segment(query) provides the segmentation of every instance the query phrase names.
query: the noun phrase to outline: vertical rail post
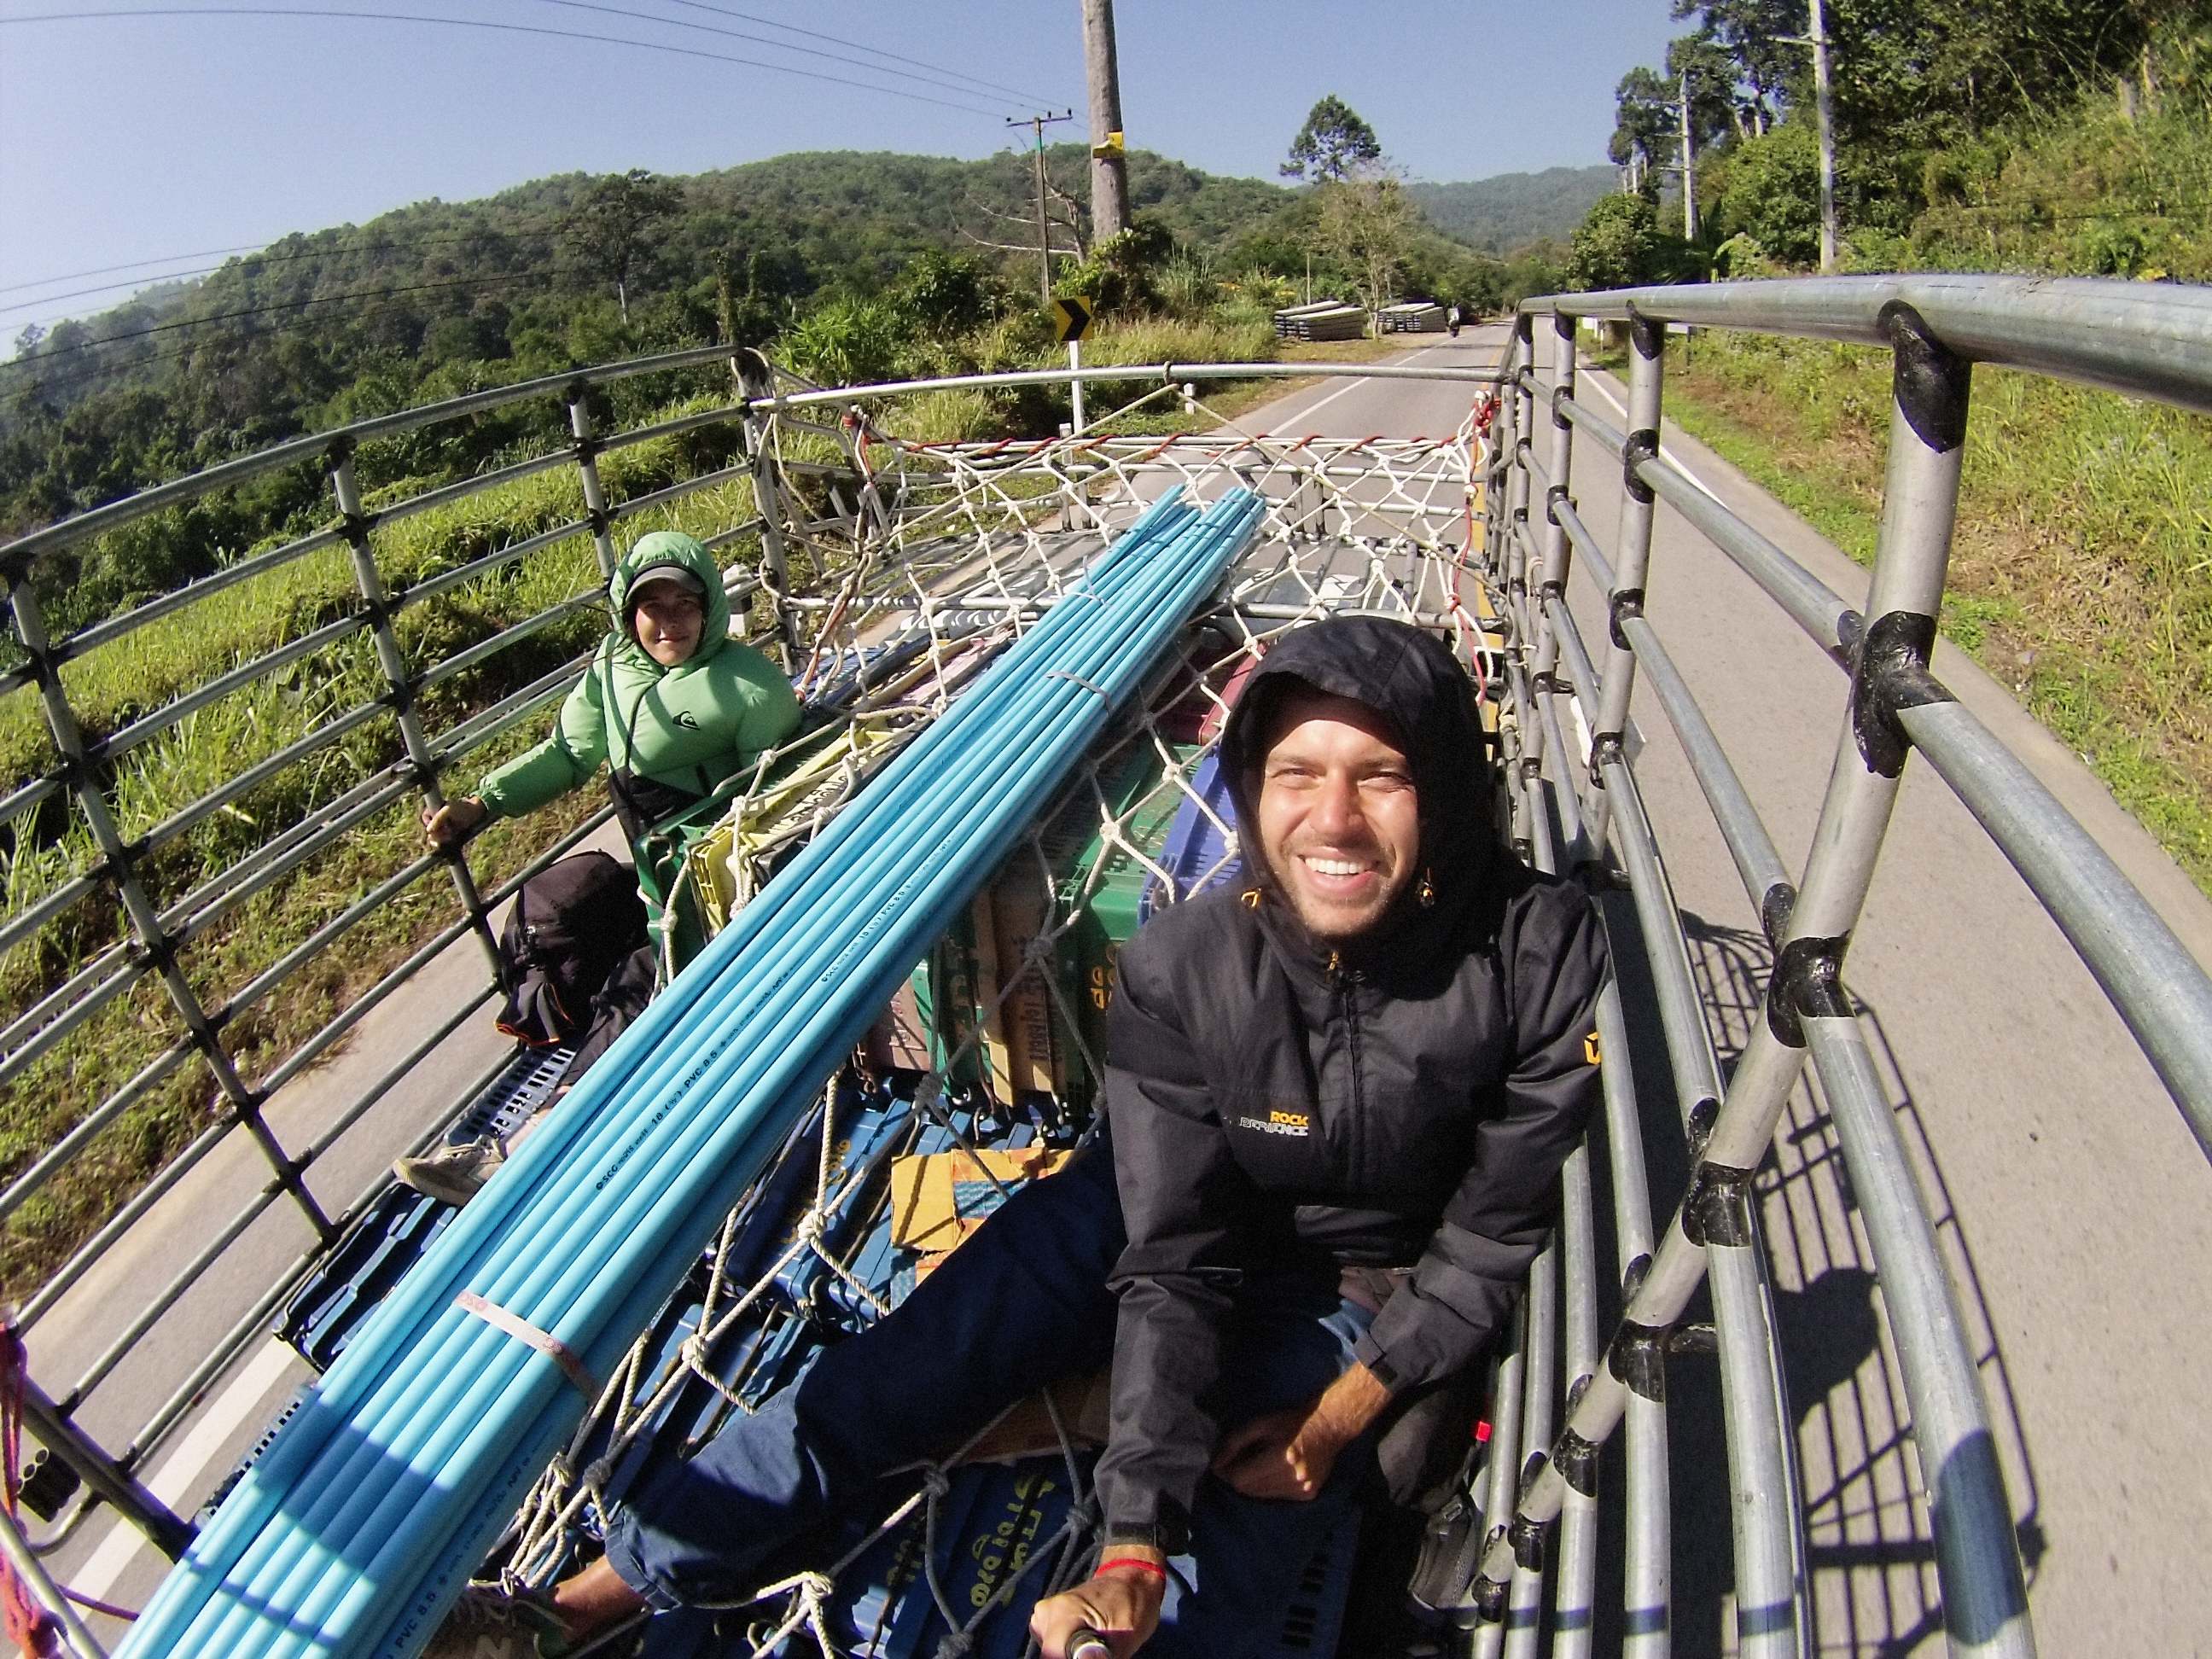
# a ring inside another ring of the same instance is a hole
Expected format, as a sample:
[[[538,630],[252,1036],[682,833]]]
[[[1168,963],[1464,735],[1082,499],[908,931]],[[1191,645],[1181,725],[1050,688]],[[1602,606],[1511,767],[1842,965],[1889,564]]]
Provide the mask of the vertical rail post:
[[[586,514],[604,581],[611,582],[618,562],[611,533],[611,520],[596,458],[603,446],[595,433],[588,404],[589,383],[579,380],[571,384],[563,393],[574,441],[572,449],[581,482]]]
[[[1555,311],[1552,315],[1551,444],[1547,465],[1548,474],[1537,590],[1532,605],[1532,621],[1538,632],[1534,670],[1539,692],[1552,689],[1559,654],[1559,641],[1543,611],[1543,602],[1553,597],[1564,597],[1571,557],[1571,544],[1557,508],[1571,496],[1574,428],[1562,405],[1575,393],[1577,378],[1576,320],[1570,313]]]
[[[1522,1407],[1528,1311],[1525,1297],[1516,1314],[1511,1343],[1497,1369],[1490,1415],[1492,1427],[1482,1509],[1489,1539],[1503,1539],[1512,1522],[1521,1454],[1520,1421]],[[1472,1645],[1476,1659],[1500,1659],[1505,1627],[1500,1619],[1486,1619],[1475,1630]]]
[[[1528,660],[1528,695],[1521,719],[1520,790],[1531,798],[1531,811],[1540,810],[1534,799],[1547,752],[1547,715],[1553,713],[1550,699],[1563,688],[1557,674],[1561,645],[1548,613],[1548,599],[1565,596],[1571,550],[1557,508],[1569,495],[1574,434],[1561,402],[1573,393],[1576,368],[1573,317],[1555,310],[1552,314],[1552,427],[1544,529],[1533,592],[1521,595],[1516,625],[1526,630],[1534,649]],[[1561,752],[1554,759],[1571,793],[1571,757]],[[1563,849],[1563,860],[1581,856],[1578,848]],[[1566,831],[1571,836],[1580,824],[1578,811]]]
[[[1772,998],[1778,1040],[1813,1044],[1869,1231],[1907,1243],[1878,1260],[1878,1272],[1903,1372],[1936,1541],[1947,1636],[1952,1653],[2024,1659],[2036,1651],[2010,1507],[1954,1289],[1942,1269],[1909,1167],[1905,1164],[1840,970],[1911,746],[1897,710],[1947,696],[1926,675],[1948,568],[1968,414],[1971,366],[1944,346],[1911,307],[1893,301],[1883,312],[1896,360],[1883,527],[1863,627],[1855,642],[1850,710],[1802,893],[1792,911]],[[1837,872],[1824,883],[1823,852]]]
[[[1630,1391],[1626,1402],[1621,1652],[1631,1659],[1667,1659],[1671,1651],[1671,1495],[1663,1365],[1653,1365]],[[1628,1062],[1631,1048],[1616,985],[1608,984],[1601,994],[1595,1013],[1601,1048],[1601,1075],[1624,1305],[1650,1267],[1655,1245],[1640,1116],[1633,1074]],[[1571,1492],[1582,1493],[1581,1473],[1594,1500],[1598,1449],[1563,1437],[1556,1461]],[[1595,1360],[1584,1374],[1595,1375]]]
[[[1590,1171],[1591,1154],[1588,1139],[1571,1154],[1562,1169],[1562,1205],[1559,1234],[1565,1309],[1564,1370],[1569,1401],[1588,1386],[1601,1352],[1596,1297],[1599,1271]],[[1586,1470],[1575,1470],[1561,1513],[1553,1621],[1553,1659],[1587,1659],[1592,1650],[1598,1538],[1595,1458]]]
[[[433,809],[446,801],[435,761],[415,705],[416,683],[410,674],[393,629],[389,598],[375,561],[371,539],[374,519],[365,512],[354,467],[352,441],[341,439],[331,450],[330,477],[359,589],[363,598],[376,656],[388,687],[386,699],[393,711],[410,772]],[[482,897],[463,848],[454,848],[447,860],[453,886],[495,980],[502,973],[502,963]]]
[[[106,1652],[34,1553],[12,1517],[0,1513],[0,1551],[15,1576],[30,1589],[35,1600],[54,1616],[70,1654],[76,1659],[106,1659]]]
[[[1866,896],[1910,747],[1895,710],[1923,699],[1954,525],[1968,405],[1970,365],[1944,347],[1909,307],[1892,301],[1882,316],[1895,356],[1891,439],[1881,534],[1863,623],[1854,631],[1850,696],[1802,885],[1783,930],[1765,1021],[1754,1031],[1698,1154],[1692,1194],[1661,1253],[1679,1261],[1686,1218],[1712,1214],[1716,1195],[1747,1185],[1802,1070],[1810,1033],[1817,1030],[1843,1078],[1850,1060],[1838,1039],[1856,1019],[1843,986],[1843,960]],[[1955,1392],[1932,1364],[1907,1371],[1907,1390],[1927,1481],[1951,1650],[2018,1659],[2035,1651],[2009,1511],[1974,1379]]]
[[[1631,357],[1627,410],[1628,432],[1623,462],[1623,495],[1614,564],[1614,582],[1608,598],[1607,630],[1611,645],[1602,672],[1602,689],[1592,738],[1591,794],[1587,818],[1592,845],[1603,846],[1612,807],[1603,783],[1607,761],[1621,756],[1638,663],[1623,628],[1627,618],[1642,616],[1656,510],[1656,493],[1638,475],[1640,465],[1658,454],[1663,391],[1663,330],[1658,323],[1638,316],[1630,323]]]
[[[744,447],[750,470],[757,514],[762,522],[761,536],[774,628],[785,672],[796,668],[799,639],[790,599],[790,580],[781,519],[781,493],[775,477],[770,447],[771,416],[751,409],[750,403],[774,396],[773,376],[765,356],[748,347],[738,353],[736,360],[741,390],[749,404],[742,423]]]
[[[1810,1634],[1805,1604],[1805,1549],[1787,1395],[1775,1359],[1774,1316],[1749,1177],[1759,1159],[1728,1169],[1698,1160],[1723,1090],[1719,1063],[1696,986],[1670,879],[1625,760],[1607,762],[1608,787],[1615,795],[1616,827],[1656,995],[1665,1047],[1696,1172],[1684,1206],[1687,1241],[1702,1250],[1713,1302],[1730,1484],[1740,1652],[1782,1659],[1808,1652]]]
[[[1525,1301],[1528,1309],[1522,1442],[1528,1449],[1519,1484],[1525,1485],[1546,1464],[1554,1423],[1559,1338],[1559,1241],[1557,1231],[1531,1267]],[[1545,1547],[1542,1528],[1514,1527],[1512,1535],[1516,1564],[1510,1594],[1504,1650],[1505,1659],[1536,1659],[1544,1589]]]
[[[1518,428],[1519,394],[1516,382],[1520,341],[1517,331],[1509,334],[1501,347],[1497,399],[1488,438],[1490,453],[1485,476],[1485,508],[1483,567],[1500,592],[1504,591],[1510,517],[1508,500],[1517,459],[1516,437]]]
[[[1533,431],[1534,415],[1534,313],[1516,313],[1509,359],[1518,365],[1508,390],[1514,399],[1512,475],[1502,550],[1507,647],[1503,663],[1514,719],[1510,726],[1500,721],[1501,759],[1506,769],[1516,842],[1523,852],[1533,844],[1532,811],[1524,758],[1530,740],[1528,728],[1535,723],[1527,681],[1532,642],[1528,564],[1531,543],[1528,527],[1529,502],[1533,489]]]
[[[1534,411],[1534,369],[1533,313],[1517,313],[1511,350],[1517,367],[1509,392],[1514,401],[1514,468],[1506,539],[1506,590],[1509,609],[1517,631],[1525,626],[1529,503],[1533,488],[1531,467]]]
[[[112,1506],[173,1561],[180,1558],[192,1540],[195,1528],[133,1475],[124,1465],[88,1438],[69,1415],[27,1374],[23,1379],[23,1419],[36,1439],[81,1479],[90,1492]]]

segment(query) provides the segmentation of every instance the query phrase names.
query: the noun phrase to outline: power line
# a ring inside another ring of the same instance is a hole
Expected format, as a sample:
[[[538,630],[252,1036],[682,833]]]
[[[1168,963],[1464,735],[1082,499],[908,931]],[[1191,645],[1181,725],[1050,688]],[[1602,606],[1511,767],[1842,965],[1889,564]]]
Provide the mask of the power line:
[[[654,23],[671,27],[690,29],[856,67],[871,73],[895,76],[973,97],[975,89],[932,74],[884,68],[842,54],[787,43],[768,37],[681,19],[670,18],[630,8],[597,3],[592,0],[538,0],[538,3]]]
[[[121,289],[140,289],[167,282],[179,281],[208,275],[225,268],[222,264],[177,270],[153,276],[145,276],[12,303],[0,303],[0,312],[20,311]],[[66,319],[71,313],[61,313],[52,318],[35,319],[25,326],[43,326],[50,323]]]
[[[204,349],[241,345],[303,330],[322,327],[320,319],[299,318],[267,328],[243,331],[213,340],[192,340],[124,362],[112,360],[83,367],[69,374],[49,379],[37,377],[4,394],[20,404],[35,393],[57,390],[103,378],[174,361]],[[483,278],[474,283],[447,285],[454,288],[489,288],[551,280],[556,272],[533,272]],[[365,301],[364,311],[380,311],[389,307],[390,298],[421,291],[410,287],[339,297]],[[27,362],[46,363],[47,356],[3,366],[16,367]],[[243,314],[267,314],[264,310]]]
[[[1048,105],[1054,100],[1039,99],[1036,94],[943,66],[869,46],[865,44],[803,28],[700,0],[665,0],[670,3],[763,25],[809,38],[843,46],[875,56],[956,76],[981,88],[1012,95],[1026,102]]]
[[[343,19],[447,27],[616,46],[701,60],[727,63],[921,102],[975,114],[997,117],[998,111],[908,90],[734,55],[625,37],[524,24],[337,8],[285,8],[248,6],[211,7],[131,7],[69,13],[0,17],[0,26],[149,17],[273,17]]]
[[[548,279],[555,273],[542,271],[415,284],[385,289],[353,291],[346,294],[276,302],[154,325],[87,341],[71,343],[33,358],[19,359],[1,368],[20,368],[33,362],[47,362],[62,355],[221,322],[365,299],[481,287],[505,282]]]
[[[304,260],[332,258],[346,254],[465,243],[487,236],[526,236],[536,234],[557,234],[562,226],[557,220],[518,222],[513,224],[489,223],[465,232],[415,235],[379,235],[374,240],[329,246],[311,246],[282,253],[267,252],[272,243],[208,252],[251,255],[262,264],[277,264]],[[213,274],[229,268],[228,260],[221,264],[136,277],[64,294],[43,295],[33,300],[0,304],[0,313],[21,310],[89,295]],[[180,253],[168,259],[138,262],[155,264],[198,256]],[[68,313],[41,322],[66,321]],[[325,233],[289,233],[312,237]],[[43,283],[69,280],[58,276]],[[41,283],[16,285],[20,287],[41,286]],[[88,270],[77,275],[102,274]],[[117,265],[105,270],[128,269]]]
[[[185,252],[56,275],[49,277],[0,286],[0,294],[17,292],[27,288],[47,286],[52,283],[139,268],[146,265],[172,264],[185,259],[213,257],[252,252],[262,244]],[[159,276],[141,279],[149,282],[161,280]],[[49,298],[72,297],[64,295]]]

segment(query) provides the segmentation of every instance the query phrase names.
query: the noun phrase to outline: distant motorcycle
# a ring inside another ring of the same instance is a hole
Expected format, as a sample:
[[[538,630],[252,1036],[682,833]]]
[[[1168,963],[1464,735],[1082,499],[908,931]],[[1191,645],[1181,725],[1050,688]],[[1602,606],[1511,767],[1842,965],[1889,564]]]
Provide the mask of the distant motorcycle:
[[[1450,337],[1455,339],[1460,334],[1462,319],[1461,308],[1455,305],[1447,309],[1447,326]]]

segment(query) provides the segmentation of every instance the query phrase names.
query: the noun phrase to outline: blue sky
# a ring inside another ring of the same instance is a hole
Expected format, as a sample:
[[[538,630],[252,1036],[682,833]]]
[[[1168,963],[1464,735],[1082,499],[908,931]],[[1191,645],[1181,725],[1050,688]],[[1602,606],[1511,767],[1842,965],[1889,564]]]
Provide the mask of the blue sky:
[[[424,198],[465,200],[562,170],[690,173],[806,149],[884,149],[977,157],[1009,142],[1003,119],[1048,99],[1084,114],[1079,0],[996,0],[896,6],[879,0],[259,0],[263,10],[372,10],[660,43],[888,85],[969,106],[954,108],[735,64],[550,34],[324,16],[217,15],[219,0],[149,1],[209,15],[97,17],[132,0],[0,0],[0,340],[35,319],[100,308],[128,291],[58,297],[131,270],[62,281],[64,274],[265,242],[288,232],[358,221]],[[1214,172],[1271,178],[1304,112],[1322,94],[1337,93],[1372,123],[1392,158],[1418,179],[1450,179],[1603,160],[1615,82],[1634,64],[1658,61],[1670,33],[1667,0],[1580,0],[1420,7],[1311,0],[1117,0],[1116,18],[1128,140]],[[856,57],[847,46],[777,32],[733,11],[868,46],[998,88],[926,85],[683,26],[685,21]],[[70,21],[9,21],[60,12]]]

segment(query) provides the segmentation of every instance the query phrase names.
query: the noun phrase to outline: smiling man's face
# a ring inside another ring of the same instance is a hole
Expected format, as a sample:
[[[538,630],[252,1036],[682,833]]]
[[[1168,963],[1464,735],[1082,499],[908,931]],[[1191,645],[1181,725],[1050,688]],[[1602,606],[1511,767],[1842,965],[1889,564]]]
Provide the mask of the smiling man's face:
[[[1352,939],[1376,926],[1414,875],[1419,852],[1419,812],[1411,767],[1388,723],[1364,703],[1312,691],[1299,691],[1286,698],[1275,720],[1275,736],[1262,760],[1257,831],[1261,851],[1297,915],[1316,938],[1333,943]]]

